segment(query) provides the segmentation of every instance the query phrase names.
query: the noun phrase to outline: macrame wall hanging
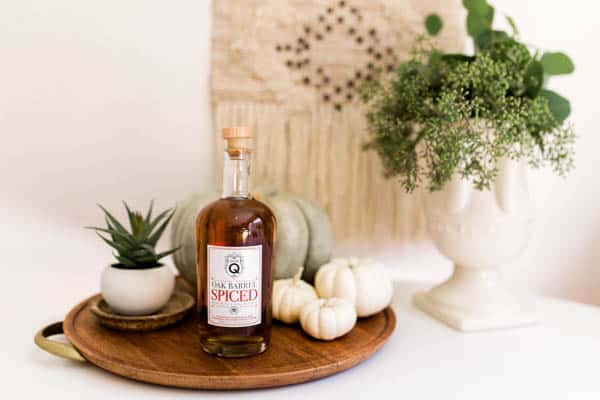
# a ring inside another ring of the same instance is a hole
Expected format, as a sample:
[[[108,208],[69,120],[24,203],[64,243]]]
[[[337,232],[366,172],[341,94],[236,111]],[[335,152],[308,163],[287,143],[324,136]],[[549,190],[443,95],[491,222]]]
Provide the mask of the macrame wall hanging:
[[[430,12],[437,12],[445,22],[442,32],[436,39],[438,46],[449,51],[462,51],[465,37],[461,2],[456,0],[213,0],[213,24],[211,86],[214,126],[217,136],[223,126],[250,125],[256,133],[256,147],[253,165],[253,185],[269,184],[316,199],[329,211],[336,239],[383,240],[418,239],[423,235],[424,227],[417,197],[406,195],[397,181],[384,179],[376,153],[362,151],[362,145],[368,137],[362,108],[358,99],[358,87],[378,70],[391,71],[410,56],[415,36],[424,32],[423,21]],[[220,135],[216,140],[218,155],[223,150]],[[222,166],[222,157],[215,157],[217,172]]]

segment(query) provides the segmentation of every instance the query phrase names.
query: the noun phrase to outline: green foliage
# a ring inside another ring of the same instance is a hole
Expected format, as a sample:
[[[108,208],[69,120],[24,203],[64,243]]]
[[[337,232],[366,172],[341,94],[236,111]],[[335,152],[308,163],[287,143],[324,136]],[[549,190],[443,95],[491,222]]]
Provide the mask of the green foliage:
[[[443,24],[441,18],[436,14],[432,14],[426,17],[425,24],[427,32],[431,35],[434,36],[438,34],[442,28]]]
[[[494,8],[487,4],[486,0],[463,0],[463,4],[467,11],[467,31],[474,39],[481,34],[491,30],[491,28],[494,16]]]
[[[153,218],[153,201],[144,217],[140,212],[130,210],[128,204],[123,202],[127,213],[130,229],[128,230],[107,210],[103,206],[99,205],[105,215],[106,228],[96,227],[88,227],[94,230],[103,241],[115,250],[115,257],[118,261],[118,265],[126,268],[141,269],[154,267],[160,265],[159,260],[175,252],[178,247],[158,254],[155,249],[156,245],[169,223],[174,213],[173,209],[165,210]],[[108,236],[101,235],[106,233]]]
[[[485,30],[476,36],[474,40],[477,48],[480,49],[490,49],[495,45],[500,43],[505,42],[510,40],[510,36],[503,31],[491,30]]]
[[[542,64],[536,60],[532,60],[525,71],[524,80],[525,88],[526,88],[525,92],[527,96],[531,98],[535,98],[539,93],[543,85],[543,78],[544,70]]]
[[[543,66],[545,73],[549,75],[554,75],[569,74],[574,72],[574,65],[570,58],[566,54],[559,52],[549,52],[543,54],[540,61]]]
[[[539,94],[542,97],[546,98],[551,114],[562,124],[570,114],[570,104],[568,100],[561,96],[557,93],[546,89],[542,89]]]
[[[507,15],[505,15],[505,17],[512,30],[513,35],[515,35],[515,36],[519,34],[519,31],[514,20],[511,16]]]
[[[468,13],[473,13],[477,14],[482,15],[488,14],[490,11],[490,7],[485,0],[463,0],[463,5]],[[492,12],[493,14],[493,9]]]
[[[545,76],[572,72],[574,68],[570,59],[563,53],[546,53],[540,57],[517,39],[518,30],[513,20],[507,16],[507,20],[512,29],[512,34],[493,29],[494,9],[484,0],[462,0],[467,12],[467,30],[476,45],[474,54],[447,54],[435,48],[427,37],[418,38],[412,58],[401,65],[390,79],[374,80],[364,86],[362,96],[368,107],[367,119],[372,139],[365,147],[376,151],[380,157],[387,177],[398,177],[408,192],[422,186],[430,190],[439,190],[455,174],[470,180],[480,190],[489,189],[497,174],[497,160],[504,157],[527,162],[533,169],[548,165],[557,173],[563,175],[572,168],[575,135],[571,126],[564,123],[570,112],[569,102],[556,93],[544,88]],[[434,19],[438,15],[433,15],[424,22],[430,35],[436,34]]]

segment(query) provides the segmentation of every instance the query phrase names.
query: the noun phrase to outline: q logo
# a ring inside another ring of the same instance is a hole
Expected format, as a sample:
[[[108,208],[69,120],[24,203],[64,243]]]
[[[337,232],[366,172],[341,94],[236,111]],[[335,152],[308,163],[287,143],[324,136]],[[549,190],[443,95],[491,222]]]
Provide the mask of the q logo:
[[[233,275],[235,274],[235,275],[239,274],[240,270],[240,265],[236,263],[231,263],[230,265],[229,263],[228,269],[229,273]]]
[[[240,253],[231,253],[225,256],[225,270],[228,275],[233,278],[240,276],[243,270],[243,259]]]

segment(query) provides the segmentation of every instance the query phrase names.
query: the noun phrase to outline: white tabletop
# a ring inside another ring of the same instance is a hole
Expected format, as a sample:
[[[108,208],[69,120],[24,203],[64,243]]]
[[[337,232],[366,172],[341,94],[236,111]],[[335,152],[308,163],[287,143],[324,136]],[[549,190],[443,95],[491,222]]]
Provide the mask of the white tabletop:
[[[202,392],[166,388],[132,381],[111,374],[92,365],[63,360],[35,348],[32,338],[36,330],[46,324],[62,319],[70,307],[86,296],[97,291],[98,277],[107,252],[79,228],[39,222],[34,216],[3,215],[5,223],[2,231],[3,275],[0,285],[4,321],[0,332],[1,354],[2,398],[36,398],[55,399],[151,399],[194,398],[269,399],[273,398],[298,399],[443,399],[600,399],[600,308],[548,298],[534,298],[543,322],[535,326],[511,330],[464,334],[456,332],[428,317],[411,304],[411,294],[427,286],[419,283],[396,282],[393,306],[397,316],[397,329],[387,344],[370,359],[348,371],[314,382],[275,389],[235,392]]]

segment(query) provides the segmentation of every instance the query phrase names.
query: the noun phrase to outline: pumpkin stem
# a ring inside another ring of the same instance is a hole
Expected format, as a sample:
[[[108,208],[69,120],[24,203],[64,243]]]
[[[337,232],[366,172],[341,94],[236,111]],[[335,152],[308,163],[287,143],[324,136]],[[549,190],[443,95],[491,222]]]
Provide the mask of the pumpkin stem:
[[[296,273],[293,278],[293,283],[296,284],[301,280],[301,277],[304,269],[301,265],[301,267],[299,267]]]
[[[251,197],[259,201],[263,201],[263,197],[262,193],[261,193],[257,191],[252,191],[251,193]]]

